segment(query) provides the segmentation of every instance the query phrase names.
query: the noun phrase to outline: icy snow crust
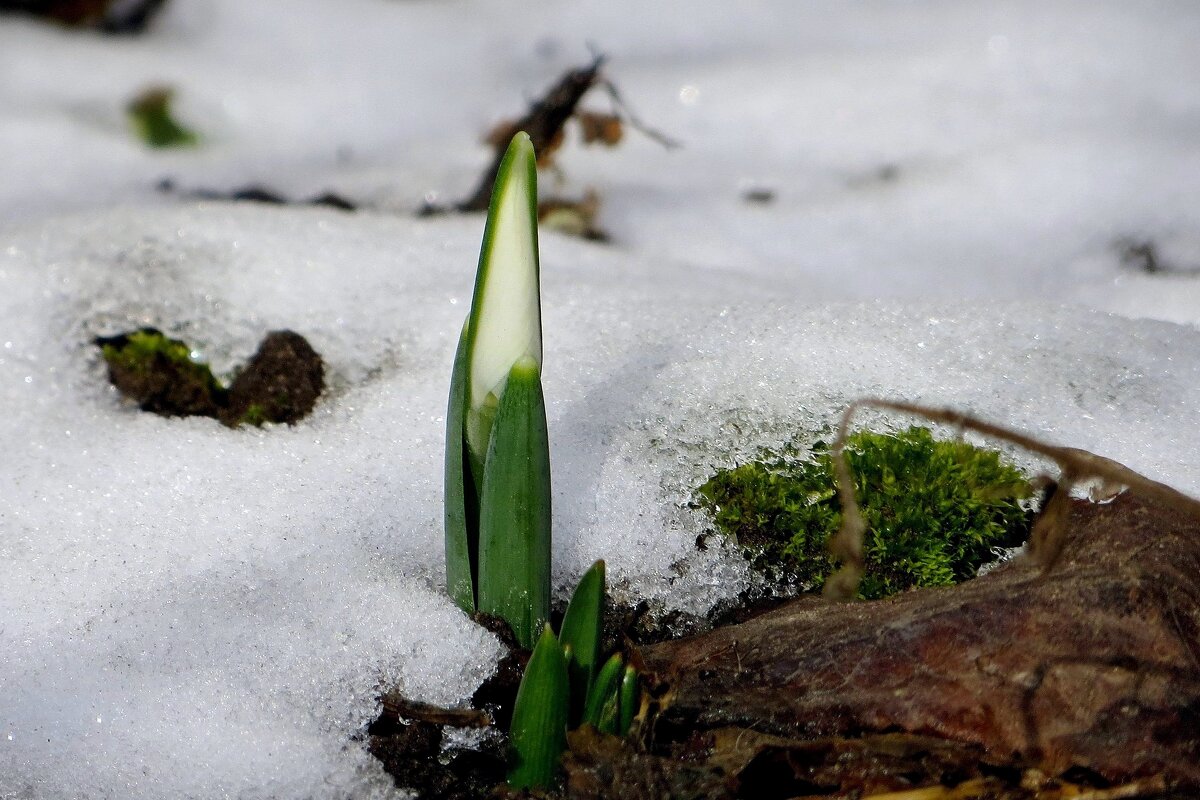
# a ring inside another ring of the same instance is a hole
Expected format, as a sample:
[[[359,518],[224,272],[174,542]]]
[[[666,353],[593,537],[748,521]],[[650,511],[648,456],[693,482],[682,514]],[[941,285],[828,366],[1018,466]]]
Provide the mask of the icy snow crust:
[[[387,794],[388,782],[358,740],[384,686],[436,703],[461,702],[491,669],[499,648],[442,594],[441,457],[449,364],[469,297],[479,218],[426,221],[211,205],[169,210],[130,210],[51,221],[10,233],[0,263],[0,294],[6,329],[0,358],[3,524],[0,552],[3,706],[0,733],[0,791],[39,796],[206,797],[367,796]],[[744,586],[740,563],[727,552],[694,550],[701,522],[682,506],[713,466],[802,434],[819,435],[849,399],[868,393],[952,405],[1073,445],[1096,450],[1191,492],[1200,489],[1200,446],[1188,401],[1200,387],[1200,331],[1067,308],[970,308],[784,304],[693,273],[554,236],[543,237],[545,384],[553,447],[556,580],[572,583],[594,558],[606,558],[620,598],[641,598],[699,613]],[[328,362],[333,388],[313,416],[294,427],[231,431],[210,420],[164,419],[137,411],[108,387],[93,336],[153,324],[191,341],[221,370],[246,357],[266,330],[288,326],[306,335]]]
[[[440,498],[444,413],[452,353],[469,301],[483,217],[411,218],[422,197],[451,201],[468,193],[488,156],[474,137],[586,58],[590,40],[611,57],[610,75],[640,114],[687,145],[670,153],[631,132],[617,151],[563,148],[561,176],[542,175],[542,193],[600,191],[608,247],[542,234],[545,382],[553,452],[557,594],[603,556],[617,597],[700,615],[751,579],[733,552],[693,547],[705,522],[686,504],[713,469],[790,441],[823,438],[848,400],[870,394],[948,405],[1072,446],[1092,449],[1193,494],[1200,493],[1200,241],[1199,6],[1181,2],[760,2],[747,14],[715,2],[540,4],[292,0],[286,10],[241,0],[173,0],[147,37],[116,40],[0,17],[0,534],[0,798],[366,798],[398,795],[361,740],[383,688],[444,705],[463,701],[492,669],[501,648],[444,597]],[[92,337],[149,325],[166,329],[227,376],[272,328],[296,329],[326,358],[330,387],[313,416],[294,427],[230,431],[209,420],[162,419],[136,411],[111,390]],[[121,108],[141,87],[159,81],[178,89],[178,115],[205,138],[197,150],[149,152],[129,135]],[[152,188],[167,176],[183,191],[264,184],[294,198],[335,190],[367,206],[366,214],[189,202]],[[1118,240],[1154,241],[1168,273],[1148,276],[1120,263]],[[767,205],[741,200],[750,187],[775,191]],[[900,426],[909,420],[865,416],[863,423]]]

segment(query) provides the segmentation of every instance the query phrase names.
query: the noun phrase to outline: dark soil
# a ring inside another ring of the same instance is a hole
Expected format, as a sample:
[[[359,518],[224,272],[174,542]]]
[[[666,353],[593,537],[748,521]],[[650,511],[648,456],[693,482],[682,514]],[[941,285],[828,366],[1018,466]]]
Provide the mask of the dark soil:
[[[142,410],[166,416],[199,416],[216,417],[225,400],[223,388],[216,382],[207,366],[187,359],[174,357],[164,348],[150,354],[143,350],[135,355],[131,354],[140,335],[165,342],[173,349],[187,350],[185,343],[170,339],[154,328],[144,328],[139,331],[124,333],[109,337],[98,337],[93,341],[105,354],[110,382],[126,396],[138,403]]]
[[[228,401],[218,417],[227,425],[235,426],[252,415],[269,422],[293,424],[311,413],[324,387],[324,366],[321,358],[304,337],[292,331],[284,330],[269,333],[244,369],[239,372],[228,389]]]
[[[443,726],[427,721],[400,721],[381,717],[368,730],[370,751],[395,779],[397,784],[415,791],[423,798],[443,798],[447,800],[472,800],[489,796],[496,785],[503,783],[505,776],[504,754],[499,747],[482,750],[459,750],[443,753]]]

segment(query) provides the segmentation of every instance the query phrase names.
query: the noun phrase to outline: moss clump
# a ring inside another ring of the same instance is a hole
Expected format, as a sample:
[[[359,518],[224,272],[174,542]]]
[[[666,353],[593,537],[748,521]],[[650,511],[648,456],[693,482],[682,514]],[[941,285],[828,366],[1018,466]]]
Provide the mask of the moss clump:
[[[1001,462],[998,453],[960,441],[937,441],[927,428],[914,427],[897,434],[857,433],[849,437],[846,452],[868,529],[865,541],[866,572],[859,592],[862,598],[875,599],[914,587],[949,585],[973,576],[980,565],[989,560],[992,547],[1016,545],[1026,537],[1033,516],[1019,502],[1031,494],[1029,483],[1016,469]],[[736,539],[756,567],[778,582],[818,589],[834,567],[825,544],[840,526],[841,516],[828,446],[817,444],[811,461],[756,461],[718,472],[699,489],[700,505],[711,513],[719,530]]]
[[[311,413],[324,387],[324,366],[321,358],[302,335],[284,329],[269,333],[245,368],[240,371],[228,389],[228,403],[219,416],[223,422],[232,427],[244,424],[259,426],[267,422],[292,424]]]
[[[213,416],[224,402],[225,391],[207,365],[192,360],[189,347],[182,341],[171,339],[155,328],[145,328],[130,333],[96,339],[108,366],[110,381],[125,394],[135,400],[142,409],[165,415],[186,416],[190,415]]]

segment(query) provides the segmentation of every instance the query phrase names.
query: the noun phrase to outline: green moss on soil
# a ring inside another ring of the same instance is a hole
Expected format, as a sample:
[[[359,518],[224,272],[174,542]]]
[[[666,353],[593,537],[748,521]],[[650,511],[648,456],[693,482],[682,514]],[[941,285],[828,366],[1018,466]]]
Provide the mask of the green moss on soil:
[[[876,599],[915,587],[945,586],[973,577],[981,565],[993,559],[992,548],[1019,544],[1027,535],[1033,514],[1019,502],[1032,494],[1030,484],[1018,470],[1002,462],[998,453],[960,441],[938,441],[927,428],[914,427],[896,434],[860,432],[849,437],[846,452],[868,529],[865,541],[866,571],[859,594],[865,599]],[[818,590],[835,566],[827,553],[827,541],[840,525],[841,517],[827,445],[817,444],[809,461],[780,459],[755,461],[718,472],[699,489],[699,504],[711,513],[719,531],[736,539],[755,566],[773,580]]]
[[[97,340],[108,367],[110,380],[125,394],[133,399],[145,410],[166,415],[191,415],[214,416],[224,401],[224,390],[207,365],[193,360],[188,346],[182,341],[171,339],[156,329],[147,328]]]
[[[303,337],[291,331],[275,331],[268,334],[253,357],[227,389],[217,380],[208,365],[191,359],[191,350],[186,343],[168,337],[156,328],[145,329],[96,339],[108,367],[109,379],[121,392],[137,402],[142,409],[166,416],[203,416],[215,418],[230,427],[276,423],[293,424],[311,412],[324,388],[324,366],[320,357]]]

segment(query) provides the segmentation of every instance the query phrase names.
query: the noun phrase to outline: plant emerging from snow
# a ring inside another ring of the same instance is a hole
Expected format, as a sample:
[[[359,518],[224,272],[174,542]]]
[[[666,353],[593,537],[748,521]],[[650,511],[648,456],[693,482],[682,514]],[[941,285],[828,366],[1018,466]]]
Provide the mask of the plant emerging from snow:
[[[536,169],[534,152],[528,136],[521,132],[513,138],[499,170],[486,223],[471,309],[461,334],[453,369],[448,413],[445,471],[445,525],[448,592],[465,611],[495,614],[509,623],[520,645],[531,648],[549,616],[551,539],[549,448],[541,383],[542,353],[536,211]]]
[[[585,573],[572,596],[557,637],[547,623],[534,649],[518,690],[510,730],[512,755],[507,781],[515,788],[548,787],[557,776],[560,758],[566,747],[566,730],[589,725],[604,734],[625,736],[640,710],[641,699],[638,670],[615,652],[600,665],[600,645],[605,584],[605,562],[599,561]]]
[[[589,723],[604,733],[627,733],[640,700],[637,670],[615,653],[598,669],[605,576],[604,561],[597,562],[579,582],[556,638],[549,624],[551,554],[550,473],[546,419],[540,376],[542,353],[537,226],[536,160],[528,135],[519,132],[510,143],[497,175],[486,224],[470,313],[462,330],[453,368],[447,423],[445,490],[445,525],[448,593],[466,611],[496,615],[509,624],[519,645],[533,650],[516,697],[511,728],[512,756],[508,779],[514,788],[544,787],[555,779],[569,728]]]

